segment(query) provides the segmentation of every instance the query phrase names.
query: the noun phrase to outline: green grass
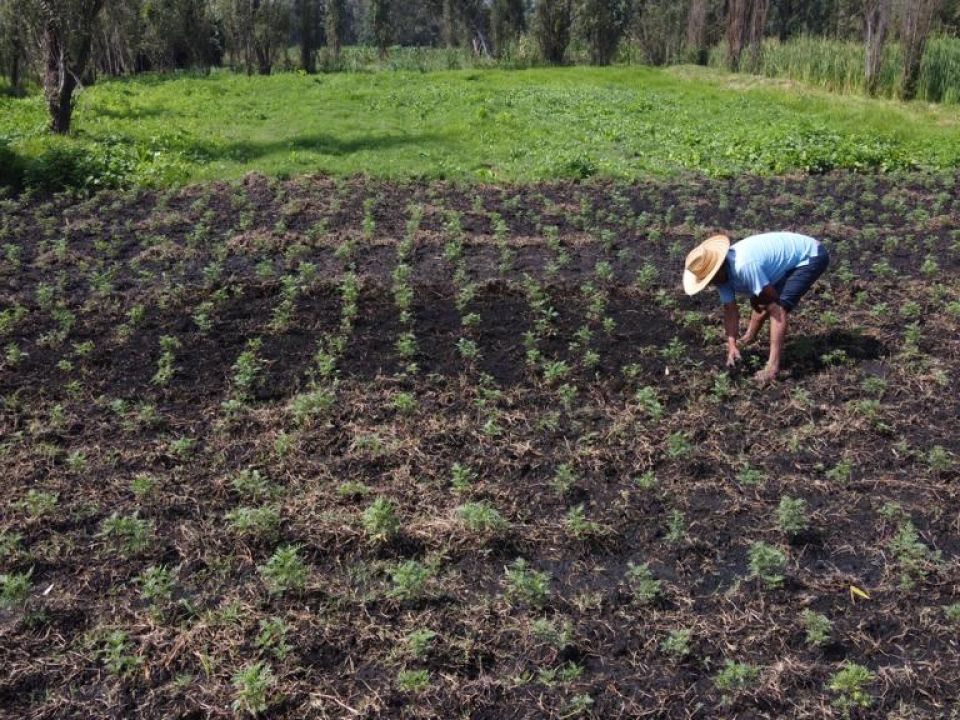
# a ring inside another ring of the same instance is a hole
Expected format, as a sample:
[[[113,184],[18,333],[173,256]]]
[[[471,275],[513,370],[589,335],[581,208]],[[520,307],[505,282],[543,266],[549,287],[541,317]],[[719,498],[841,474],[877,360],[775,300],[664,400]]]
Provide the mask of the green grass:
[[[880,169],[913,166],[946,168],[960,161],[959,109],[833,95],[803,87],[784,88],[759,78],[686,66],[665,70],[638,67],[444,71],[250,77],[220,71],[207,76],[149,76],[105,82],[84,91],[78,99],[74,136],[64,141],[47,136],[42,98],[0,99],[0,141],[26,160],[28,181],[52,187],[68,167],[66,184],[127,184],[162,185],[239,177],[252,170],[278,175],[320,172],[342,175],[364,174],[395,179],[416,177],[519,182],[598,176],[626,179],[696,170],[716,175],[755,172],[819,171],[833,168]]]

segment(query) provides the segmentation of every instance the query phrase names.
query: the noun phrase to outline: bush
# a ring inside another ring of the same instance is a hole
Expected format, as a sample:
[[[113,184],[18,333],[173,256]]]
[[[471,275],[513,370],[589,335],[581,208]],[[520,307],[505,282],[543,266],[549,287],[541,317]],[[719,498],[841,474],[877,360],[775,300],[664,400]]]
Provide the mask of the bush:
[[[22,186],[24,173],[24,163],[22,158],[14,151],[9,146],[9,142],[4,138],[0,137],[0,187],[11,187],[18,189]]]

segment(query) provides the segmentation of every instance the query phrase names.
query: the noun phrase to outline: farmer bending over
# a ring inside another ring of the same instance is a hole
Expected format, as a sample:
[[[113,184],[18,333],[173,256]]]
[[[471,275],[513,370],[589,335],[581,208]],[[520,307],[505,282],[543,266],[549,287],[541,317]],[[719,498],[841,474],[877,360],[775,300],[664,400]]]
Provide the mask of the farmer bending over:
[[[717,287],[724,312],[724,325],[727,341],[727,367],[733,367],[742,358],[738,349],[739,315],[735,293],[748,294],[753,310],[746,333],[739,339],[740,343],[752,343],[768,317],[771,322],[769,358],[766,366],[754,376],[758,381],[765,382],[776,378],[780,368],[781,353],[787,330],[789,314],[828,266],[829,256],[825,247],[812,237],[790,232],[772,232],[748,237],[731,246],[729,238],[722,235],[713,236],[691,251],[686,258],[683,283],[686,293],[692,296],[711,284]]]

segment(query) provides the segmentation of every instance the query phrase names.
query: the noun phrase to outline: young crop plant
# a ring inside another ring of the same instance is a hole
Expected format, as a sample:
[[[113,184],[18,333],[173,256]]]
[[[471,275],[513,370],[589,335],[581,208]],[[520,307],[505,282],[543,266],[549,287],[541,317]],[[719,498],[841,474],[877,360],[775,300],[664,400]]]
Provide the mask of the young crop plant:
[[[407,391],[396,391],[390,399],[390,406],[400,415],[412,415],[418,410],[418,402],[414,393]]]
[[[751,544],[748,555],[750,571],[750,577],[759,579],[769,588],[777,588],[783,584],[787,561],[786,555],[777,547],[761,542]]]
[[[867,668],[855,663],[846,662],[840,670],[831,676],[828,688],[837,695],[831,703],[840,710],[846,718],[850,718],[852,711],[858,708],[868,708],[875,702],[865,687],[876,679],[876,675]]]
[[[805,632],[806,641],[811,645],[821,647],[827,644],[830,640],[833,630],[833,624],[826,616],[809,609],[805,609],[801,614],[800,619]]]
[[[391,540],[399,533],[401,524],[395,504],[391,501],[382,497],[374,500],[372,504],[363,512],[362,523],[364,530],[372,542],[385,542]]]
[[[418,669],[414,670],[405,670],[400,672],[397,677],[396,683],[399,690],[406,693],[415,694],[421,693],[425,691],[429,688],[431,679],[429,671],[425,669]]]
[[[171,336],[165,335],[160,337],[160,344],[162,351],[158,364],[157,369],[151,381],[159,387],[164,387],[168,386],[175,372],[174,361],[175,363],[175,351],[180,348],[181,344],[179,340]]]
[[[166,604],[171,600],[174,588],[173,572],[165,566],[150,566],[140,574],[136,581],[139,586],[142,597],[155,606]]]
[[[634,399],[641,411],[654,422],[659,421],[664,416],[664,407],[657,396],[657,392],[655,388],[649,386],[645,386],[638,389],[634,395]]]
[[[300,556],[300,546],[287,546],[279,547],[264,565],[257,566],[259,571],[271,594],[283,594],[289,590],[298,591],[304,588],[309,575],[309,570]]]
[[[274,495],[276,490],[270,483],[268,478],[263,475],[260,470],[253,468],[243,468],[229,480],[231,488],[238,496],[252,502],[262,500]]]
[[[519,557],[509,566],[505,567],[506,597],[509,602],[526,604],[538,608],[544,607],[549,599],[551,578],[548,572],[541,572],[530,569],[525,559]]]
[[[142,656],[132,654],[133,645],[125,631],[118,629],[106,635],[99,653],[105,667],[109,673],[118,677],[130,676],[143,665],[144,660]]]
[[[732,694],[748,688],[759,680],[760,667],[747,663],[743,663],[725,659],[723,666],[713,677],[714,684],[723,695],[725,703],[730,701]]]
[[[425,597],[427,586],[432,574],[430,568],[415,560],[407,560],[395,567],[391,572],[391,588],[387,593],[389,597],[401,600],[414,600]]]
[[[326,415],[336,402],[336,382],[330,387],[314,387],[306,392],[295,395],[288,404],[288,410],[295,424],[299,427],[309,427],[320,417]]]
[[[255,507],[238,507],[227,513],[226,519],[230,528],[240,536],[254,539],[269,540],[275,537],[279,528],[281,520],[280,513],[275,507],[267,505]]]
[[[666,444],[667,455],[672,458],[683,458],[687,456],[692,452],[693,448],[688,436],[684,431],[677,431],[667,436]]]
[[[438,634],[428,628],[422,628],[412,632],[405,638],[403,652],[406,656],[416,660],[422,661],[426,659],[429,655],[434,646]]]
[[[787,496],[782,496],[777,508],[777,525],[786,536],[798,536],[809,528],[809,519],[807,515],[807,505],[805,500],[801,498],[794,498]]]
[[[270,697],[277,680],[270,666],[265,662],[261,661],[237,671],[232,678],[232,682],[234,689],[234,698],[231,706],[235,712],[242,715],[257,716],[266,712],[270,701]]]
[[[141,518],[136,515],[122,516],[115,512],[110,517],[103,520],[99,535],[112,541],[116,549],[126,555],[134,555],[147,549],[153,541],[154,535],[154,527],[152,522]]]
[[[665,537],[666,542],[673,545],[679,544],[686,538],[687,530],[687,525],[684,513],[675,507],[671,512],[668,521],[668,528]]]
[[[8,608],[25,605],[31,586],[31,580],[32,570],[24,572],[4,574],[0,574],[0,608]]]
[[[455,462],[451,468],[451,487],[455,493],[460,494],[469,492],[475,479],[475,473],[467,466],[459,462]]]
[[[287,642],[287,637],[290,629],[283,619],[278,617],[272,617],[259,620],[259,631],[254,641],[254,647],[263,652],[267,652],[279,661],[283,661],[293,649]]]
[[[37,490],[38,489],[30,489],[22,499],[11,503],[11,507],[24,512],[31,518],[36,519],[51,514],[57,507],[59,500],[59,494]]]
[[[662,582],[655,577],[647,562],[639,565],[629,562],[624,577],[626,583],[635,601],[641,604],[649,604],[654,602],[660,597],[662,590]]]
[[[604,528],[599,524],[587,519],[584,505],[580,504],[569,509],[565,516],[564,521],[567,530],[572,536],[578,540],[585,540],[598,537],[604,533]]]
[[[918,580],[922,580],[941,561],[941,553],[928,546],[920,540],[919,534],[911,521],[906,519],[900,526],[892,539],[888,542],[887,547],[896,560],[901,571],[900,582],[900,587],[905,590],[912,589]]]
[[[544,617],[534,620],[531,624],[531,634],[538,642],[545,643],[560,651],[568,646],[573,642],[573,624],[569,619],[556,618],[552,619]]]
[[[258,338],[253,338],[247,342],[245,350],[238,356],[232,367],[233,374],[232,383],[236,399],[242,402],[246,402],[250,400],[254,389],[259,380],[266,363],[258,354],[262,346],[262,340]]]

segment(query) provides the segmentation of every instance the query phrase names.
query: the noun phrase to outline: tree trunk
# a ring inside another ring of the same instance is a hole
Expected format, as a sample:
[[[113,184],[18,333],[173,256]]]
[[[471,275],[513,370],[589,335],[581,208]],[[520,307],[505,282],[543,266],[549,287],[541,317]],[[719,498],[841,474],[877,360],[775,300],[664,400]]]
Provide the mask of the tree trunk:
[[[942,0],[912,0],[904,5],[903,15],[902,38],[904,49],[904,68],[901,86],[901,96],[905,101],[916,98],[923,56],[933,23],[942,5]]]
[[[865,85],[867,92],[871,95],[875,95],[877,91],[890,13],[890,0],[867,0],[865,7]]]
[[[685,42],[689,53],[696,64],[706,66],[709,58],[709,52],[706,41],[707,22],[709,7],[709,0],[693,0],[688,13]]]
[[[69,134],[72,112],[72,93],[76,86],[76,76],[67,68],[62,27],[58,18],[48,16],[44,23],[43,36],[45,59],[44,92],[51,119],[50,128],[54,134]]]
[[[456,0],[442,0],[442,34],[444,45],[448,48],[454,47],[458,44],[458,30],[456,20]]]
[[[301,65],[304,71],[313,75],[316,71],[315,36],[314,8],[315,0],[300,0],[300,19],[301,41],[300,47]]]

